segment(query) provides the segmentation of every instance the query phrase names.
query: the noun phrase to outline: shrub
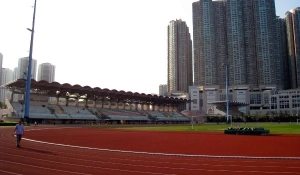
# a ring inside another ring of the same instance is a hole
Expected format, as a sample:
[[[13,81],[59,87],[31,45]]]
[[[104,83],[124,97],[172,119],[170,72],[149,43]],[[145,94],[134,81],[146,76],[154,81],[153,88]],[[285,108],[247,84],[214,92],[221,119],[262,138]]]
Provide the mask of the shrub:
[[[0,122],[0,126],[15,126],[17,123],[18,122]]]

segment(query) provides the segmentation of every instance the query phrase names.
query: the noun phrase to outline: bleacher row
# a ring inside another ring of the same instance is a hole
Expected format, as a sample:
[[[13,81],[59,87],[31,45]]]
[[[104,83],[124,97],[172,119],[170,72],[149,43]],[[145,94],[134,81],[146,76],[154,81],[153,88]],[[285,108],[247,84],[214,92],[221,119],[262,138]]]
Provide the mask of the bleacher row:
[[[90,107],[86,108],[82,107],[69,106],[55,105],[31,105],[30,107],[29,114],[30,118],[34,119],[65,120],[69,119],[70,120],[94,120],[101,121],[99,120],[112,121],[138,121],[149,122],[153,121],[162,122],[190,122],[189,118],[188,118],[177,112],[170,112],[148,111],[133,111],[121,109],[110,109]],[[14,110],[18,117],[22,117],[24,112],[23,109],[23,105],[17,102],[11,103]]]

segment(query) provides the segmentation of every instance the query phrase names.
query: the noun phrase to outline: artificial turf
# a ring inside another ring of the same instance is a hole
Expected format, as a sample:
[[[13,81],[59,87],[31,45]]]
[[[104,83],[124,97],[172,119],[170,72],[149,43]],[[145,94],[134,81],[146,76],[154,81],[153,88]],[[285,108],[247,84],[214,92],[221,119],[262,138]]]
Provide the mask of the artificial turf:
[[[102,125],[96,127],[99,127],[108,129],[119,129],[138,130],[142,130],[163,131],[184,131],[203,132],[222,132],[229,127],[246,127],[250,128],[255,127],[262,127],[267,130],[270,130],[270,134],[300,134],[300,124],[294,123],[247,123],[221,124],[209,124],[205,123],[207,124],[187,125],[167,125],[169,124],[161,125],[135,125],[106,125],[105,127],[101,126]]]

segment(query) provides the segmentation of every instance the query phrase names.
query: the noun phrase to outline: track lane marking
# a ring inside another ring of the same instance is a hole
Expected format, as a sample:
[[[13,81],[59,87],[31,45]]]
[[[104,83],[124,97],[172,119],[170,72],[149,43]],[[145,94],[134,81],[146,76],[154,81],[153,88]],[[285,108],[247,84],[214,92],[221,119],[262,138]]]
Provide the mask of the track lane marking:
[[[145,174],[162,175],[177,175],[175,174],[160,173],[141,171],[136,171],[120,169],[110,168],[100,167],[85,165],[71,163],[61,162],[49,160],[47,160],[39,158],[35,158],[24,156],[7,153],[0,152],[0,155],[3,154],[14,157],[18,157],[21,158],[34,160],[38,161],[42,161],[52,163],[62,164],[70,166],[78,166],[86,168],[90,168],[108,170],[117,171],[134,173]],[[129,165],[132,166],[152,168],[161,168],[168,169],[168,167],[160,167],[145,165],[136,165],[121,163],[108,162],[104,162],[104,163],[111,164],[127,166]],[[98,161],[94,161],[92,162],[96,162]],[[103,163],[102,161],[101,163]],[[22,164],[21,162],[20,164]]]
[[[82,146],[78,146],[65,144],[61,144],[48,142],[41,141],[30,139],[24,138],[24,140],[40,143],[52,145],[67,147],[83,149],[94,150],[102,151],[115,152],[127,153],[136,154],[156,155],[165,156],[172,156],[189,157],[193,157],[212,158],[227,158],[246,159],[277,159],[300,160],[300,157],[272,157],[254,156],[226,156],[208,155],[202,155],[184,154],[179,154],[161,153],[144,152],[134,151],[117,150],[109,149],[95,148]]]
[[[0,162],[3,162],[12,164],[17,165],[15,164],[20,165],[22,165],[23,166],[37,168],[42,169],[55,171],[60,172],[73,174],[88,175],[93,175],[91,174],[82,173],[67,171],[61,170],[50,168],[43,167],[31,165],[29,164],[25,164],[17,162],[8,161],[4,160],[0,160]]]
[[[244,170],[237,170],[223,169],[219,170],[215,169],[206,169],[202,168],[192,169],[184,168],[180,168],[164,167],[168,169],[179,170],[198,171],[217,172],[223,172],[242,173],[249,173],[249,172],[253,173],[257,173],[274,174],[300,174],[300,172],[291,172],[283,171],[279,172],[275,171],[258,171],[252,170],[254,171]],[[93,168],[97,169],[110,170],[126,172],[143,174],[147,174],[166,175],[177,175],[175,174],[158,173],[150,172],[145,172],[128,170],[118,169],[109,168],[99,167],[89,166],[81,165],[77,165],[69,163],[65,163],[59,162],[62,164],[78,166],[82,166],[88,168]],[[24,156],[20,156],[6,153],[4,153],[12,156],[25,158]],[[48,162],[57,163],[56,161],[42,160]],[[35,160],[38,158],[28,158],[31,159]],[[261,166],[256,166],[252,168],[259,167]],[[37,159],[40,160],[42,159]],[[119,163],[114,163],[117,164]],[[140,165],[135,165],[138,166]],[[126,165],[125,163],[124,165]],[[211,165],[210,163],[209,165]]]
[[[112,152],[126,153],[137,154],[157,155],[166,156],[172,156],[187,157],[191,157],[210,158],[226,158],[245,159],[274,159],[293,160],[300,160],[300,157],[276,157],[252,156],[227,156],[207,155],[202,155],[182,154],[177,154],[161,153],[143,152],[131,151],[119,150],[107,149],[95,148],[80,146],[70,145],[64,144],[60,144],[48,142],[40,141],[31,139],[23,138],[21,138],[28,141],[40,143],[45,144],[60,146],[66,147],[70,147],[82,149],[94,150]],[[37,130],[50,129],[56,129],[75,128],[79,128],[77,127],[65,127],[61,128],[41,128]],[[36,129],[30,129],[32,130],[27,130],[29,131],[34,130]],[[2,136],[3,138],[3,134],[2,132]]]
[[[61,146],[66,147],[70,147],[82,149],[93,150],[102,151],[122,153],[141,154],[153,155],[170,156],[187,157],[191,157],[210,158],[228,158],[247,159],[274,159],[293,160],[300,160],[300,157],[273,157],[253,156],[226,156],[206,155],[200,155],[180,154],[174,154],[162,153],[142,152],[133,151],[117,150],[107,149],[95,148],[79,146],[70,145],[64,144],[60,144],[35,140],[31,139],[23,138],[22,139],[29,141],[34,142],[51,145]],[[84,128],[82,127],[63,127],[59,128],[40,128],[37,130],[50,129],[56,129],[75,128]],[[32,129],[28,131],[35,130],[36,129]],[[4,135],[2,132],[2,137],[4,137]]]
[[[84,147],[75,146],[69,145],[57,144],[58,146],[73,147],[81,149],[95,150],[99,150],[98,148],[94,148]],[[125,152],[121,150],[114,150],[104,149],[100,149],[103,150],[111,152],[121,152],[119,151]],[[50,144],[55,145],[55,144],[47,142],[35,141],[38,142],[45,144],[45,143],[50,145],[52,145]],[[227,170],[214,170],[216,171],[225,172],[229,170]],[[280,173],[286,174],[288,173],[292,173],[290,172],[277,172]],[[213,170],[202,169],[200,170],[209,171],[215,171]],[[253,173],[257,173],[262,171],[250,171]],[[246,172],[244,171],[229,171],[232,172]],[[132,151],[124,151],[127,153],[132,153]],[[278,173],[276,172],[263,172],[266,173]],[[184,156],[187,157],[192,157],[188,155],[189,156]],[[157,153],[160,154],[165,154],[163,153]],[[194,156],[199,156],[197,155],[191,155]],[[134,153],[137,154],[138,154],[138,152]],[[143,153],[145,152],[140,152]],[[173,155],[175,154],[170,154]],[[28,140],[30,140],[29,138]],[[152,154],[151,152],[150,154]],[[175,155],[177,155],[176,153]],[[181,155],[180,153],[179,155]],[[205,154],[204,156],[206,156]],[[222,157],[224,157],[223,155]],[[296,158],[298,158],[297,156]],[[249,172],[248,170],[247,172]],[[297,174],[299,174],[298,172]]]
[[[105,157],[101,157],[103,159],[110,159],[118,161],[129,161],[141,163],[150,163],[165,164],[169,164],[181,166],[187,166],[185,165],[194,166],[208,166],[223,167],[221,166],[230,167],[237,167],[254,168],[258,167],[271,168],[281,168],[281,166],[275,165],[262,165],[258,166],[254,165],[235,165],[217,164],[201,163],[183,163],[185,162],[178,163],[170,162],[162,161],[164,162],[151,161],[137,160],[125,159],[113,158]],[[54,157],[71,160],[88,162],[95,163],[100,163],[113,164],[122,165],[137,166],[141,166],[149,168],[149,167],[158,168],[166,168],[175,169],[177,168],[170,167],[166,167],[143,165],[132,164],[126,163],[122,163],[107,161],[102,161],[88,160],[80,158],[76,158],[60,156],[56,155],[46,155],[49,157]],[[300,167],[286,167],[284,168],[296,169],[300,169]],[[8,155],[15,156],[17,155],[6,153],[1,153]],[[13,149],[8,148],[0,146],[0,148],[8,149],[13,150]],[[195,168],[187,168],[187,170],[195,170]],[[244,161],[244,163],[251,162],[256,162],[254,161]],[[236,163],[238,162],[237,161],[231,161],[229,162]],[[41,153],[32,153],[35,154],[41,155]],[[98,157],[100,156],[87,156],[90,157]],[[24,152],[28,152],[25,149]],[[277,164],[281,162],[275,162]],[[298,164],[300,162],[294,162]],[[76,154],[70,153],[74,155]],[[242,162],[238,161],[240,163]]]
[[[0,170],[0,172],[6,173],[9,174],[18,175],[22,175],[24,174],[15,173],[2,170]]]

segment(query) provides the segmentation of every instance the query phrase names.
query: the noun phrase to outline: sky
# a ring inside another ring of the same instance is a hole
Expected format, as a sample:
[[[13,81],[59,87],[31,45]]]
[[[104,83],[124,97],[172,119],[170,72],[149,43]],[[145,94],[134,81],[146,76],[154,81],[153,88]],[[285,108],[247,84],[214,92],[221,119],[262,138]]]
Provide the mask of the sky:
[[[55,81],[61,83],[77,84],[84,86],[96,87],[150,94],[158,94],[160,84],[167,84],[167,27],[170,21],[178,19],[186,21],[192,37],[192,3],[198,0],[112,0],[37,0],[33,52],[33,59],[37,59],[37,64],[50,63],[56,66]],[[31,28],[32,22],[34,0],[0,0],[0,51],[3,55],[3,68],[9,68],[13,70],[18,65],[18,58],[29,56],[30,38],[31,33],[25,28]],[[300,0],[275,0],[277,16],[284,18],[285,12],[300,6]]]

